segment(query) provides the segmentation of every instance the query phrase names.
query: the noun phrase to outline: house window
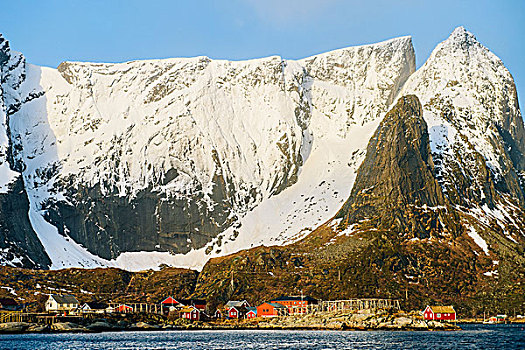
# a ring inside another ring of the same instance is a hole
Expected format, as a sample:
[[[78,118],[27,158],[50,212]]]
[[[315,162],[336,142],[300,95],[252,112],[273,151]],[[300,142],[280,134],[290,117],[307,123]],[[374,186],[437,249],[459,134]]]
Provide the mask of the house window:
[[[436,318],[440,318],[441,316],[442,315],[438,313],[436,316],[438,317]]]

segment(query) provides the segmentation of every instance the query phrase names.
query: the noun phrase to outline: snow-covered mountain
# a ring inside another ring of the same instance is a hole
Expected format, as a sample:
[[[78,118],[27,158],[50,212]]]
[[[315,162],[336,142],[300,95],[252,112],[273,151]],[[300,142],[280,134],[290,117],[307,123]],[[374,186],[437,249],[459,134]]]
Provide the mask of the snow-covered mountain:
[[[27,65],[20,54],[17,83],[6,78],[14,74],[2,71],[4,112],[15,104],[4,124],[3,157],[13,159],[6,170],[22,178],[29,202],[28,220],[51,262],[39,262],[54,268],[73,266],[117,266],[133,270],[168,265],[201,268],[209,258],[264,244],[286,244],[300,239],[334,216],[350,193],[369,140],[390,106],[403,94],[415,94],[420,98],[429,129],[432,154],[437,160],[439,183],[452,201],[474,213],[478,210],[510,227],[509,235],[522,234],[519,221],[511,222],[512,212],[523,207],[525,135],[512,78],[499,59],[461,27],[438,46],[423,67],[415,72],[415,58],[410,36],[375,44],[342,49],[295,61],[275,57],[235,62],[210,59],[206,57],[142,61],[113,64],[65,62],[55,69]],[[4,256],[6,263],[22,265],[15,259]],[[0,183],[11,181],[1,173]],[[461,191],[456,182],[462,173]]]
[[[522,116],[519,108],[516,89],[513,78],[500,59],[477,41],[473,34],[460,27],[455,30],[447,40],[438,45],[424,65],[411,76],[403,88],[402,94],[414,94],[422,101],[424,118],[428,126],[433,161],[436,166],[436,177],[447,197],[456,208],[469,216],[472,220],[470,230],[477,241],[484,241],[478,234],[482,227],[494,226],[512,242],[517,243],[519,237],[525,237],[525,132]]]

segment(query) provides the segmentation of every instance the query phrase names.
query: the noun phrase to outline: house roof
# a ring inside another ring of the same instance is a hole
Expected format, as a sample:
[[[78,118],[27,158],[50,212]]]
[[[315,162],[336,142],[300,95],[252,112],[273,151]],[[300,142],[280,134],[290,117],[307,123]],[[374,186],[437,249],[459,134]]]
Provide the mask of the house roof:
[[[287,307],[283,305],[282,304],[269,302],[270,303],[266,303],[274,307],[275,308],[282,308],[287,309]]]
[[[455,313],[453,306],[430,306],[430,307],[434,313]]]
[[[79,304],[79,303],[75,296],[71,295],[61,295],[53,294],[49,296],[54,299],[58,304]]]
[[[169,297],[165,299],[160,303],[163,304],[167,304],[171,305],[175,304],[179,304],[179,302],[172,297]]]
[[[82,308],[85,308],[85,306],[88,306],[89,309],[94,310],[102,310],[107,308],[108,306],[108,305],[104,303],[94,302],[87,302],[82,305]]]
[[[0,298],[0,305],[5,306],[18,306],[18,304],[14,299],[10,298]]]
[[[249,313],[250,311],[255,313],[256,315],[257,313],[257,308],[255,307],[248,307],[246,308]]]
[[[193,306],[186,306],[180,310],[182,311],[180,312],[184,313],[193,312],[195,310],[199,312],[199,310]]]
[[[281,297],[274,299],[271,300],[273,301],[300,301],[317,302],[317,299],[307,296],[281,296]]]
[[[248,304],[249,303],[245,300],[241,300],[243,301],[228,301],[225,306],[226,308],[233,307],[238,307],[242,305],[244,303]]]

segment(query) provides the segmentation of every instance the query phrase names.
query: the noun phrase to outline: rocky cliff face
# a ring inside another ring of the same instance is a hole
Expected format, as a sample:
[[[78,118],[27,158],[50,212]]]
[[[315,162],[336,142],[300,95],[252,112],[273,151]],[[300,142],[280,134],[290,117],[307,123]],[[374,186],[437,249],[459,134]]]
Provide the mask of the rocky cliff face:
[[[509,310],[524,303],[525,260],[524,256],[525,236],[520,234],[513,238],[496,225],[485,225],[482,220],[474,223],[469,213],[455,207],[443,191],[436,178],[430,146],[430,139],[421,104],[416,96],[408,95],[400,98],[378,127],[368,145],[366,157],[360,167],[350,196],[336,216],[300,241],[287,246],[259,247],[230,256],[213,259],[206,265],[199,277],[196,294],[210,295],[220,300],[250,296],[259,300],[267,300],[283,293],[295,294],[302,291],[322,299],[344,299],[354,297],[384,297],[405,299],[405,306],[411,308],[433,301],[460,305],[463,315],[480,313],[479,307],[489,305],[495,309]],[[489,304],[488,299],[496,300]]]
[[[201,267],[209,257],[246,248],[254,244],[285,241],[303,236],[333,215],[350,189],[367,140],[356,136],[370,133],[400,88],[414,70],[414,55],[410,38],[399,38],[382,43],[339,50],[297,61],[290,61],[275,57],[243,62],[214,61],[204,57],[107,64],[65,62],[56,70],[27,65],[27,81],[20,87],[25,94],[43,94],[39,98],[21,107],[12,122],[15,162],[23,171],[31,203],[31,216],[37,231],[55,266],[80,266],[115,265],[131,268],[146,268],[163,263]]]
[[[457,217],[448,218],[448,202],[434,176],[435,169],[430,149],[427,123],[423,118],[421,104],[416,96],[409,95],[401,98],[396,105],[383,120],[369,142],[366,158],[361,165],[350,196],[335,218],[341,220],[340,229],[346,229],[351,225],[362,225],[389,230],[401,232],[408,238],[427,238],[445,233],[458,233]]]
[[[9,125],[10,119],[25,101],[21,100],[18,89],[25,79],[25,73],[24,69],[25,61],[22,55],[12,52],[9,47],[9,43],[0,34],[0,264],[19,267],[44,268],[49,266],[50,260],[32,227],[28,217],[29,203],[20,168],[16,167],[12,158],[13,150],[12,136]]]

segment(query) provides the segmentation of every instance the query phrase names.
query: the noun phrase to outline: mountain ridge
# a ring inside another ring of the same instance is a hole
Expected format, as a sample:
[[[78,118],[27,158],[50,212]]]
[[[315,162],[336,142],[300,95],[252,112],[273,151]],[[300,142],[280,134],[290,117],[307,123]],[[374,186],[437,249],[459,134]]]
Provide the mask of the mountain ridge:
[[[473,233],[487,226],[499,226],[504,236],[519,242],[522,235],[525,136],[512,77],[501,61],[477,41],[473,35],[460,26],[435,49],[425,64],[416,71],[411,37],[401,37],[374,44],[340,49],[298,60],[284,60],[277,56],[246,61],[211,60],[207,57],[138,61],[111,64],[63,62],[56,70],[26,65],[24,81],[17,88],[24,101],[9,123],[14,133],[12,159],[23,174],[30,201],[29,220],[52,260],[51,268],[74,266],[116,266],[139,270],[164,264],[200,268],[212,257],[229,254],[257,245],[290,244],[305,237],[331,219],[350,195],[370,137],[388,110],[404,95],[416,94],[421,100],[423,116],[428,127],[431,161],[436,163],[431,172],[452,207],[471,216]],[[464,71],[473,61],[495,73],[475,80],[511,94],[491,100],[484,88],[470,83],[470,71]],[[501,116],[498,123],[487,121],[486,114]],[[479,130],[490,130],[489,138]],[[444,64],[438,60],[449,56]]]

